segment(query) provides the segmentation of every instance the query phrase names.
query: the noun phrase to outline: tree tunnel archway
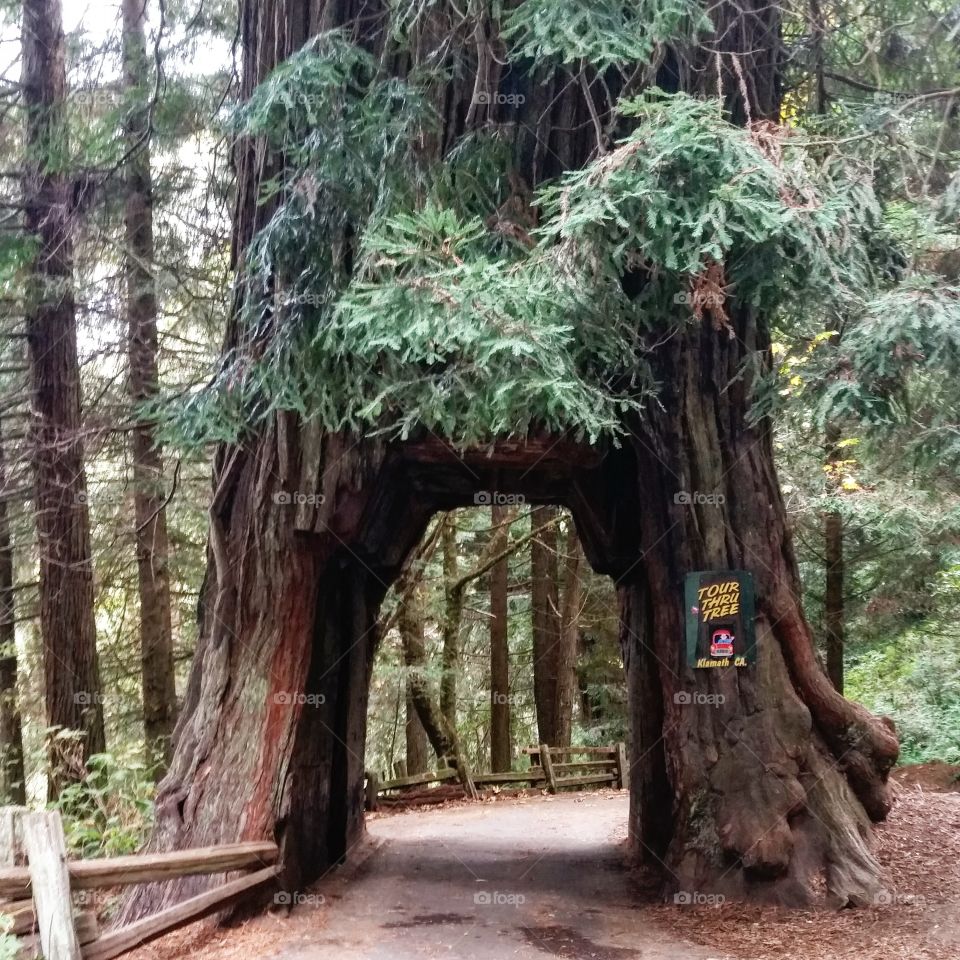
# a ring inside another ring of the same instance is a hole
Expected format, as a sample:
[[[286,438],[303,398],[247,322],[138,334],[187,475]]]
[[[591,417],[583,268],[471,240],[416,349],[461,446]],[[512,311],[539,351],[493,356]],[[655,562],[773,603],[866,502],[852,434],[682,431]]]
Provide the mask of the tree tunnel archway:
[[[210,524],[210,559],[201,612],[201,636],[175,738],[173,761],[159,791],[153,846],[162,849],[274,836],[281,844],[285,885],[297,890],[345,856],[362,831],[364,723],[378,605],[434,511],[471,503],[477,490],[512,492],[571,508],[590,563],[617,582],[632,729],[630,836],[637,856],[661,872],[666,888],[807,903],[825,895],[840,904],[869,902],[879,888],[879,868],[869,849],[870,820],[882,819],[890,806],[886,777],[899,749],[891,728],[836,692],[820,666],[801,606],[797,570],[775,468],[769,422],[750,418],[752,379],[770,367],[768,320],[745,303],[728,303],[721,318],[705,313],[648,346],[650,377],[660,390],[625,419],[621,446],[593,447],[564,436],[511,435],[464,454],[427,433],[402,442],[329,432],[291,412],[277,412],[216,453]],[[712,9],[721,50],[697,49],[687,61],[665,56],[656,78],[664,87],[698,92],[719,83],[732,117],[753,119],[778,117],[779,25],[776,7],[722,4]],[[389,6],[340,0],[243,0],[244,96],[319,31],[341,26],[400,76],[412,64],[387,55]],[[529,188],[590,161],[597,118],[579,85],[559,76],[535,79],[518,71],[509,82],[525,85],[526,98],[509,119],[519,174]],[[683,579],[695,570],[749,570],[756,584],[758,663],[740,670],[692,670],[685,663]],[[263,143],[242,141],[237,150],[238,194],[233,253],[238,270],[272,208],[255,200],[277,171]],[[476,107],[475,82],[494,60],[474,61],[473,30],[461,35],[465,68],[438,93],[445,110],[438,153],[481,124],[498,122],[495,102]],[[271,323],[246,317],[238,306],[228,329],[225,352],[261,354]],[[126,915],[140,914],[202,888],[205,880],[189,879],[135,896]],[[677,502],[683,491],[715,494],[713,503]],[[688,692],[712,694],[709,705],[683,703]]]
[[[674,494],[691,470],[654,453],[649,434],[619,449],[600,450],[559,438],[507,442],[460,455],[435,438],[391,444],[324,435],[285,416],[276,419],[256,449],[219,462],[211,547],[217,581],[207,583],[206,620],[177,736],[174,762],[159,791],[154,846],[166,848],[273,836],[281,845],[285,886],[298,890],[345,858],[362,835],[365,726],[378,611],[383,597],[434,512],[471,504],[477,492],[523,493],[530,503],[551,502],[571,509],[591,565],[617,583],[632,729],[629,831],[634,854],[661,874],[666,888],[807,903],[814,899],[822,877],[836,902],[867,902],[877,887],[879,869],[869,850],[869,819],[886,813],[886,772],[896,753],[896,738],[881,724],[834,692],[817,662],[798,605],[784,511],[771,471],[760,490],[745,477],[770,441],[762,431],[743,430],[734,463],[716,477],[729,499],[723,507],[676,502]],[[683,574],[689,569],[750,569],[758,580],[758,665],[735,673],[687,668],[683,643]],[[190,879],[137,897],[128,907],[132,913],[196,891],[205,881]],[[721,705],[685,705],[677,693],[723,694]],[[729,536],[733,518],[745,533]]]

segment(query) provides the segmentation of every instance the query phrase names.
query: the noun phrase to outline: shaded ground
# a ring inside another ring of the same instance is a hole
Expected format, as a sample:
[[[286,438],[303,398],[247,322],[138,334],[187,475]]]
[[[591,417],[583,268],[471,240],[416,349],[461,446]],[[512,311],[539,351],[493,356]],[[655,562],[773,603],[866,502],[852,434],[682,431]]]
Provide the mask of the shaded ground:
[[[889,822],[878,829],[878,854],[888,873],[887,892],[873,908],[840,912],[801,912],[737,904],[680,906],[650,902],[621,863],[628,797],[615,792],[515,799],[376,816],[369,821],[370,840],[359,853],[362,865],[346,876],[331,878],[298,896],[289,917],[280,912],[256,919],[239,930],[173,935],[131,955],[136,960],[189,956],[202,960],[273,958],[284,960],[399,960],[456,957],[465,960],[632,960],[955,960],[960,954],[960,792],[931,792],[930,785],[950,786],[950,774],[939,768],[899,774],[901,797]]]

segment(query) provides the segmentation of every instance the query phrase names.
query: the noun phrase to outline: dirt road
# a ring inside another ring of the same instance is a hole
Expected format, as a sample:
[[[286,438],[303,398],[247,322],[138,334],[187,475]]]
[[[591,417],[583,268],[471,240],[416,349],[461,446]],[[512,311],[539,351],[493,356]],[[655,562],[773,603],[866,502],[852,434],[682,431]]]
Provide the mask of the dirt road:
[[[533,798],[515,803],[488,803],[376,818],[367,825],[378,846],[356,876],[319,886],[324,923],[316,933],[275,955],[283,960],[411,960],[454,957],[466,960],[545,960],[548,956],[573,960],[722,960],[720,954],[666,940],[663,930],[646,925],[632,906],[628,878],[622,862],[628,800],[625,794]],[[304,894],[294,912],[316,910],[319,896]]]

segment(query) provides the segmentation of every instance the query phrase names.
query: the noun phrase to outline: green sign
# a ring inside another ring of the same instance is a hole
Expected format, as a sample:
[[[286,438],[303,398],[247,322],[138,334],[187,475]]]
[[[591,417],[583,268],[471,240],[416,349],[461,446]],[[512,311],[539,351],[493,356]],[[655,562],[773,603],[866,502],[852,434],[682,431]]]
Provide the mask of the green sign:
[[[685,582],[686,646],[688,666],[695,668],[714,668],[745,667],[756,663],[755,606],[753,576],[748,571],[704,571],[688,573]]]

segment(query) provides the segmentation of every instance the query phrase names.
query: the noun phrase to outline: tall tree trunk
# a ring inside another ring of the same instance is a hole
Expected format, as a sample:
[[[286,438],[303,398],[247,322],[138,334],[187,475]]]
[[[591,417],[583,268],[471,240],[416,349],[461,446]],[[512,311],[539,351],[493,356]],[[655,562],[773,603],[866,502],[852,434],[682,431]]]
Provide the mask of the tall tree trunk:
[[[51,727],[78,731],[83,735],[79,746],[64,738],[52,739],[50,793],[55,797],[63,783],[82,777],[86,758],[105,749],[101,692],[96,649],[93,576],[82,436],[81,391],[73,285],[72,186],[62,169],[66,143],[64,36],[60,0],[24,0],[22,88],[26,117],[26,157],[23,184],[24,219],[27,235],[37,243],[31,268],[26,324],[34,417],[33,432],[36,512],[40,561],[39,618],[43,652],[47,724]]]
[[[774,467],[770,425],[750,418],[751,371],[771,362],[766,319],[731,308],[733,339],[708,322],[687,324],[658,341],[649,356],[660,394],[628,428],[623,446],[603,451],[559,437],[503,437],[481,449],[460,451],[423,435],[399,441],[335,434],[285,412],[216,454],[210,534],[211,557],[201,634],[169,771],[158,791],[153,848],[188,847],[229,840],[275,837],[280,846],[284,886],[296,890],[347,855],[362,833],[364,731],[379,604],[435,512],[469,504],[478,490],[516,490],[536,502],[562,503],[572,509],[587,559],[618,582],[622,644],[631,704],[630,833],[633,848],[662,873],[667,888],[803,903],[828,895],[837,903],[869,903],[879,887],[879,866],[869,850],[869,820],[883,818],[890,804],[886,780],[899,748],[889,726],[836,693],[820,666],[800,604],[797,571]],[[685,59],[665,58],[661,83],[705,95],[720,86],[731,116],[743,121],[778,117],[781,49],[778,7],[724,3],[710,9],[717,31]],[[758,664],[738,670],[694,670],[685,659],[683,584],[686,572],[711,569],[753,571],[757,590]],[[531,78],[518,69],[510,75],[527,96],[509,117],[518,137],[514,162],[529,186],[589,160],[595,148],[589,104],[565,75]],[[353,0],[242,0],[244,98],[281,61],[325,28],[345,26],[379,56],[387,36],[374,10]],[[271,203],[256,203],[278,172],[264,143],[240,142],[237,151],[238,194],[233,249],[239,267],[251,239],[272,215]],[[440,143],[454,146],[474,118],[475,34],[429,23],[459,65],[437,100],[447,105]],[[216,881],[190,878],[136,892],[125,916],[143,915]],[[270,324],[248,327],[248,315],[237,309],[224,346],[228,350],[261,349]],[[723,504],[675,503],[680,489],[724,492]],[[405,70],[416,59],[384,55],[380,62]],[[309,504],[290,504],[292,491],[323,494]],[[497,121],[498,105],[490,99],[479,122]]]
[[[573,721],[573,709],[577,688],[576,662],[579,644],[579,618],[582,599],[581,563],[583,558],[580,544],[574,525],[570,523],[566,538],[564,557],[563,591],[556,662],[557,680],[557,746],[570,746]]]
[[[423,773],[427,771],[429,762],[429,743],[426,732],[420,719],[408,683],[405,698],[405,755],[406,767],[408,775]]]
[[[26,805],[26,782],[23,752],[22,730],[17,683],[18,673],[15,626],[14,566],[7,497],[0,495],[0,804]],[[6,463],[2,435],[0,431],[0,494],[7,490]]]
[[[405,663],[407,667],[407,689],[424,731],[438,759],[460,759],[460,750],[455,728],[449,724],[446,716],[431,693],[429,681],[426,673],[428,661],[423,634],[423,621],[420,609],[419,591],[415,590],[404,604],[400,616],[399,628],[403,644]]]
[[[844,693],[845,601],[844,529],[843,518],[839,510],[829,509],[823,513],[822,524],[824,543],[824,566],[825,580],[824,603],[824,628],[827,673],[837,692]],[[837,447],[840,439],[839,429],[831,425],[827,432],[827,478],[835,496],[839,495],[841,488],[840,479],[838,475],[843,454]]]
[[[533,509],[531,517],[532,529],[541,529],[531,542],[531,595],[534,696],[539,742],[558,746],[560,737],[559,688],[560,623],[556,521],[558,514],[557,508],[552,506],[538,506]]]
[[[130,433],[134,480],[135,538],[137,556],[144,727],[147,761],[159,780],[169,761],[176,703],[168,561],[169,548],[162,471],[162,453],[156,441],[154,425],[141,420]],[[156,290],[154,276],[153,204],[148,103],[144,95],[149,74],[145,35],[147,0],[122,0],[124,85],[133,102],[126,123],[127,150],[125,214],[128,336],[128,390],[135,409],[158,394],[158,342]]]
[[[490,615],[489,627],[490,645],[490,685],[491,689],[490,722],[490,738],[491,768],[493,772],[510,771],[512,763],[510,685],[509,680],[509,611],[508,606],[509,558],[505,556],[492,566],[489,576],[489,593]],[[500,506],[492,506],[491,511],[493,549],[495,553],[502,553],[508,544],[510,511]]]
[[[442,671],[440,689],[440,707],[447,724],[452,730],[456,730],[457,694],[457,684],[460,665],[460,630],[462,618],[464,585],[460,583],[460,577],[455,513],[451,513],[444,521],[442,540],[444,590],[444,606],[442,628]]]

